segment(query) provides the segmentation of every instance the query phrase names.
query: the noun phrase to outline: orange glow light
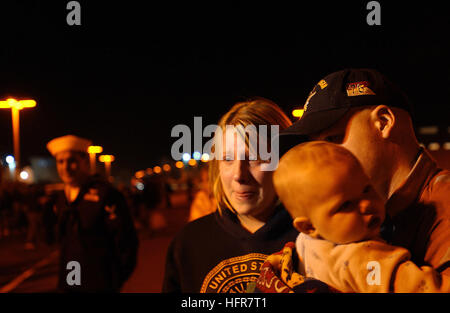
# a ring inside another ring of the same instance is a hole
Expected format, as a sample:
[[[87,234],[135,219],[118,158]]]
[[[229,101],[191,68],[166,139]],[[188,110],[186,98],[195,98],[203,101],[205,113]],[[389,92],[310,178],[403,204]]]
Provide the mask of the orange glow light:
[[[103,155],[99,156],[99,162],[109,163],[113,162],[115,159],[116,158],[112,155]]]
[[[88,153],[91,154],[95,154],[103,152],[103,148],[100,146],[89,146],[88,149]]]
[[[18,100],[11,98],[6,99],[8,100],[0,101],[0,108],[14,108],[20,110],[24,108],[31,108],[36,106],[36,101],[34,100],[22,100],[16,101]]]
[[[196,160],[192,159],[191,158],[188,162],[189,165],[191,166],[195,166],[197,164]]]
[[[11,109],[12,118],[13,138],[14,155],[16,162],[16,168],[19,169],[20,167],[20,134],[20,110],[24,108],[31,108],[36,106],[36,101],[32,100],[22,100],[18,101],[12,98],[8,98],[7,100],[0,101],[0,108]],[[19,178],[19,171],[14,170],[14,176],[16,179]]]
[[[304,112],[304,110],[302,109],[296,109],[292,111],[292,115],[295,117],[301,118]]]
[[[168,164],[164,164],[163,167],[162,167],[165,172],[167,172],[171,170],[171,166]]]
[[[161,173],[162,170],[160,166],[155,166],[153,169],[154,173],[158,174]]]
[[[138,180],[139,179],[143,178],[145,176],[145,172],[142,170],[141,170],[137,172],[136,171],[135,176]]]
[[[182,161],[177,161],[175,164],[176,167],[180,169],[184,167],[184,165]]]
[[[153,169],[151,168],[147,168],[145,171],[146,174],[148,175],[152,175],[153,173]]]

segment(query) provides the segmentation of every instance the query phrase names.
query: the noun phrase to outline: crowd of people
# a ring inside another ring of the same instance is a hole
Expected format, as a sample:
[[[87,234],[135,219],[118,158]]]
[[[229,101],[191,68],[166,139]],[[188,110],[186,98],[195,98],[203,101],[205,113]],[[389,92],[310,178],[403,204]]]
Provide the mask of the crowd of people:
[[[25,249],[34,249],[36,243],[40,238],[40,233],[42,218],[46,202],[45,186],[38,184],[30,185],[18,182],[12,182],[0,186],[0,238],[6,238],[12,236],[16,236],[20,234],[25,234]]]
[[[10,181],[0,184],[0,240],[20,238],[24,240],[23,245],[25,250],[35,250],[39,243],[46,243],[50,240],[46,237],[45,226],[43,222],[45,218],[44,213],[47,211],[53,192],[62,187],[57,184],[35,183],[31,184],[17,181]],[[143,178],[143,190],[139,190],[136,186],[119,183],[116,188],[123,194],[130,209],[136,229],[146,231],[150,234],[155,234],[169,226],[165,216],[168,209],[173,207],[170,198],[177,191],[172,185],[174,180],[169,177],[161,175],[153,175]],[[214,201],[209,190],[207,174],[207,163],[183,182],[185,186],[183,192],[188,193],[189,206],[188,221],[190,221],[212,212],[214,208]]]

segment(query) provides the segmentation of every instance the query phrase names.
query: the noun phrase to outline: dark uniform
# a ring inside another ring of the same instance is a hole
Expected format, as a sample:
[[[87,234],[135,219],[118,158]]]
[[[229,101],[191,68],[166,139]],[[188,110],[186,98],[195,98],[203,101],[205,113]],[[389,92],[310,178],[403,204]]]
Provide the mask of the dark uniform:
[[[123,195],[110,184],[93,175],[80,189],[78,196],[72,203],[68,203],[64,191],[59,191],[54,194],[53,203],[50,214],[46,213],[47,229],[54,229],[61,247],[60,258],[59,281],[58,286],[61,291],[90,292],[104,291],[109,292],[117,292],[135,269],[136,261],[138,240],[131,215]],[[70,261],[76,261],[80,264],[81,284],[70,286],[67,281],[67,277],[71,269],[65,269]]]

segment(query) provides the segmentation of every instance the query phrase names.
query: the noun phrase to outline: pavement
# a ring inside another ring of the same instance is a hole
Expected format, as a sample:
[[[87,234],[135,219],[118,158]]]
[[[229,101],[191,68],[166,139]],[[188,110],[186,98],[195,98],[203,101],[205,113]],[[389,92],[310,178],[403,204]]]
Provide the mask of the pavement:
[[[25,234],[15,234],[8,237],[0,239],[0,293],[41,293],[56,292],[58,263],[58,245],[47,245],[43,243],[38,243],[35,250],[24,250]],[[189,211],[189,205],[187,195],[182,192],[171,196],[172,207],[159,210],[166,219],[167,227],[157,231],[151,231],[147,228],[138,230],[140,241],[137,265],[132,275],[122,288],[123,293],[156,293],[161,292],[164,270],[166,251],[174,235],[186,224]]]

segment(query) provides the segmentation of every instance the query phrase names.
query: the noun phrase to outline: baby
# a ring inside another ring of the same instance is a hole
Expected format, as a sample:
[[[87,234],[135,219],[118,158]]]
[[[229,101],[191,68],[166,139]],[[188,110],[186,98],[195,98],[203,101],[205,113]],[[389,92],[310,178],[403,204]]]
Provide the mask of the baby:
[[[277,194],[292,217],[294,226],[300,233],[296,242],[296,246],[299,259],[300,274],[318,279],[343,292],[408,292],[427,291],[427,278],[423,283],[424,271],[409,261],[410,253],[404,248],[388,245],[379,237],[380,227],[385,217],[385,209],[383,201],[373,188],[369,179],[359,162],[351,152],[340,146],[326,142],[317,141],[298,145],[290,150],[282,157],[273,177],[274,184]]]
[[[343,244],[376,238],[379,233],[380,227],[385,217],[384,203],[375,191],[357,159],[346,149],[336,145],[325,142],[311,142],[297,146],[284,155],[273,178],[276,190],[282,202],[293,217],[296,229],[314,238],[326,239],[337,244]]]

